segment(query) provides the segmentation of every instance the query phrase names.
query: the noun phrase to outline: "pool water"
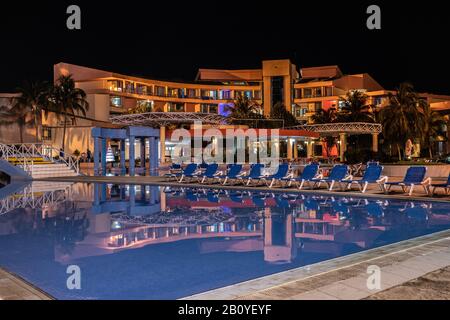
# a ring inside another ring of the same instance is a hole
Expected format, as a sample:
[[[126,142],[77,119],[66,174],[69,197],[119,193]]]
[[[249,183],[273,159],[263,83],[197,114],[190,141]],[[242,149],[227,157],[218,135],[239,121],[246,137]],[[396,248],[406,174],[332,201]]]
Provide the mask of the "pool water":
[[[304,194],[292,194],[169,188],[155,186],[94,184],[36,183],[15,189],[10,195],[0,193],[0,267],[18,275],[58,299],[175,299],[255,278],[389,244],[450,228],[450,203],[385,199],[371,199]],[[68,266],[79,266],[81,289],[68,289]]]

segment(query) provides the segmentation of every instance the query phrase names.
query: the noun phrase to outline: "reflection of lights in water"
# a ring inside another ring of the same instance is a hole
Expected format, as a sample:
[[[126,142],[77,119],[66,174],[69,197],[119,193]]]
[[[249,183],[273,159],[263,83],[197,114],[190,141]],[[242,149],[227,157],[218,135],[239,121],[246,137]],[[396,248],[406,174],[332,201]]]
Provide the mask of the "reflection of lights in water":
[[[122,227],[119,221],[113,221],[111,227],[112,229],[116,230],[121,228]]]

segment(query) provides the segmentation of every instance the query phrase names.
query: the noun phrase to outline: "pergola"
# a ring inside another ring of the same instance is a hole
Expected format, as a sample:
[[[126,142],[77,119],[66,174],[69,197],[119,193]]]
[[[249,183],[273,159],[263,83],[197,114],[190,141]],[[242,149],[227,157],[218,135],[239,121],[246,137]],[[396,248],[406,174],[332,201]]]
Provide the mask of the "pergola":
[[[346,133],[344,134],[380,134],[382,131],[382,125],[374,123],[355,122],[353,123],[331,123],[323,124],[303,125],[292,127],[292,129],[305,130],[305,131],[314,132],[318,133],[323,136]]]
[[[347,134],[372,134],[372,151],[378,152],[378,136],[382,131],[382,125],[377,123],[355,122],[348,122],[346,123],[331,123],[321,124],[303,125],[292,127],[292,129],[296,129],[303,130],[320,134],[320,136],[330,136],[339,135],[341,148],[340,149],[340,156],[342,160],[346,151],[347,139]]]
[[[110,119],[113,124],[125,125],[157,127],[164,127],[170,124],[192,124],[196,122],[213,125],[226,124],[227,117],[216,114],[185,112],[150,112],[152,113],[129,114],[111,117]]]
[[[141,167],[145,174],[145,164],[146,154],[145,150],[146,140],[149,140],[149,168],[152,175],[156,174],[155,172],[158,166],[158,141],[160,138],[160,131],[156,129],[142,126],[129,126],[123,129],[113,128],[94,127],[91,134],[94,140],[94,175],[106,175],[106,170],[107,140],[116,140],[120,141],[120,160],[121,174],[125,176],[126,170],[125,165],[126,139],[129,143],[129,176],[135,176],[135,144],[136,140],[140,142],[140,151]]]

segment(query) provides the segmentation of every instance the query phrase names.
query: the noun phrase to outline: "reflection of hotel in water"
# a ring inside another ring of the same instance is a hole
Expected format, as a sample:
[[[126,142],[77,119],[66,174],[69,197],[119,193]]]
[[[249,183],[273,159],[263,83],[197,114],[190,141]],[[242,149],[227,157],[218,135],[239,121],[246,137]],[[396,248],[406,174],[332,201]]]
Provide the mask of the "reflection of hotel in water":
[[[242,252],[263,251],[265,261],[276,263],[290,262],[301,252],[312,252],[336,256],[346,248],[352,245],[355,249],[371,247],[376,239],[389,230],[390,222],[384,218],[381,204],[356,199],[346,203],[328,198],[303,198],[283,199],[277,195],[258,200],[251,197],[243,197],[240,202],[226,194],[219,198],[214,194],[201,194],[194,199],[182,192],[169,195],[160,191],[158,186],[142,186],[94,185],[76,184],[64,190],[71,193],[70,198],[77,203],[77,211],[86,213],[89,224],[83,239],[78,239],[70,254],[64,253],[59,248],[55,248],[56,261],[67,262],[79,258],[114,253],[122,250],[172,242],[194,240],[198,242],[199,252],[203,254],[218,252]],[[443,223],[442,218],[448,223],[448,215],[430,215],[426,208],[418,207],[409,209],[405,208],[395,208],[397,213],[403,211],[420,216],[418,221],[430,225]],[[60,213],[49,204],[47,209],[42,211],[43,218],[49,219]],[[358,211],[360,207],[367,211],[354,221],[349,214],[349,208]],[[0,234],[15,233],[11,228],[5,229],[0,222]]]

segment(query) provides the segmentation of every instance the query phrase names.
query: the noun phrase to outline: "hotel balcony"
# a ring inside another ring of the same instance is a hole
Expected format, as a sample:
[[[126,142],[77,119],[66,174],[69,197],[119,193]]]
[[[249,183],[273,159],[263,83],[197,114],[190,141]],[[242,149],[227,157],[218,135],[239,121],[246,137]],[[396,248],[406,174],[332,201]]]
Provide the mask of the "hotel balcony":
[[[200,103],[207,101],[210,103],[227,103],[236,98],[238,96],[231,90],[227,90],[225,95],[223,92],[218,92],[214,94],[210,94],[202,92],[198,92],[199,90],[192,92],[168,90],[157,90],[147,91],[137,90],[133,88],[128,88],[122,91],[114,89],[104,89],[96,90],[96,93],[107,93],[111,95],[140,99],[171,102],[177,102]],[[251,91],[249,90],[246,96],[260,103],[262,99],[260,91]]]

